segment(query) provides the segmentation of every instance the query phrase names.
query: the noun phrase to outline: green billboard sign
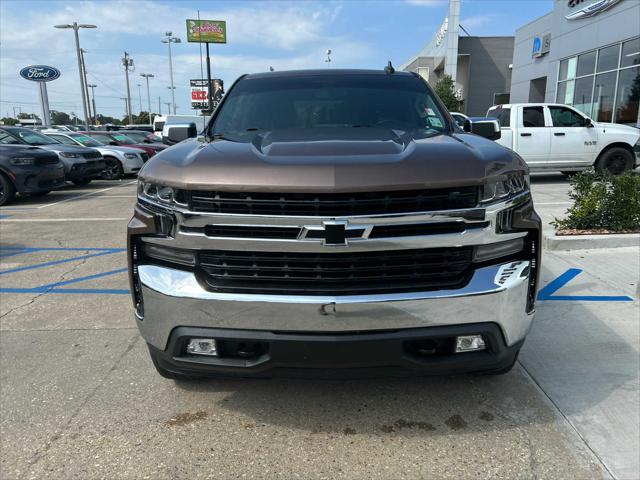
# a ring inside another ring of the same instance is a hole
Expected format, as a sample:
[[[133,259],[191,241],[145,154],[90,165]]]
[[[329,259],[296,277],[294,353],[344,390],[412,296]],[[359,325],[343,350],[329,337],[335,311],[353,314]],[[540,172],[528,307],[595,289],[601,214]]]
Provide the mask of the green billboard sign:
[[[188,42],[207,43],[226,43],[226,21],[186,19],[187,31],[187,38]]]

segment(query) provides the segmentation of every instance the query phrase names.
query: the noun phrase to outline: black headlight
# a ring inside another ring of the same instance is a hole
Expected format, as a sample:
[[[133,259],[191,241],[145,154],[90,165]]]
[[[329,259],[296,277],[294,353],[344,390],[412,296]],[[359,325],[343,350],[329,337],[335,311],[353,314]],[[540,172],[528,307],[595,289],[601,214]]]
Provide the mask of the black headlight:
[[[491,179],[482,186],[480,190],[480,204],[488,204],[503,201],[529,190],[529,176],[522,172],[512,172],[505,175]]]

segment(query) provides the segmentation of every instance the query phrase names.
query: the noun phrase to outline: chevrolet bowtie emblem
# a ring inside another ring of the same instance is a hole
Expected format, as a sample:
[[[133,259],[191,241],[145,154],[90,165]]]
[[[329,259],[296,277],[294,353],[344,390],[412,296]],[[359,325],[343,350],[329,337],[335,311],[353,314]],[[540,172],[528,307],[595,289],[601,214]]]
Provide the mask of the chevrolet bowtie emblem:
[[[373,226],[350,226],[347,221],[326,221],[321,225],[315,226],[304,226],[298,238],[300,240],[322,240],[323,245],[332,246],[343,246],[347,245],[349,239],[367,239]]]

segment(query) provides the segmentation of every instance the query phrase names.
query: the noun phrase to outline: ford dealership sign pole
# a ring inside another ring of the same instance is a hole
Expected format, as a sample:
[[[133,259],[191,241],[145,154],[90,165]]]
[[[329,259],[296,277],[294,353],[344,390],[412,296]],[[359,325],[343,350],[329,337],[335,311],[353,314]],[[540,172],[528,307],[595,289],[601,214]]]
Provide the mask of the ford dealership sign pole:
[[[20,76],[27,80],[36,82],[39,84],[40,92],[40,100],[42,112],[42,122],[45,127],[50,127],[51,123],[48,98],[46,83],[47,82],[57,79],[60,75],[60,71],[53,67],[42,65],[35,65],[31,66],[27,66],[20,70]]]

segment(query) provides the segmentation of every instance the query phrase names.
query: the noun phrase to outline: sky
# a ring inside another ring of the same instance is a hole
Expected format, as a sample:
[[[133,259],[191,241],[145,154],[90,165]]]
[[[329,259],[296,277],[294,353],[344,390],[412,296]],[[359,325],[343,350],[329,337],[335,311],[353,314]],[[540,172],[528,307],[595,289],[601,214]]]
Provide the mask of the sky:
[[[189,80],[201,77],[200,44],[186,42],[186,18],[199,18],[227,21],[227,44],[210,45],[212,78],[222,78],[227,88],[241,74],[277,69],[327,68],[325,50],[332,49],[330,68],[383,68],[389,59],[397,66],[403,64],[427,44],[441,24],[447,12],[447,0],[387,0],[257,1],[241,0],[175,1],[144,0],[54,1],[0,0],[0,117],[13,116],[13,112],[40,113],[37,84],[20,78],[18,71],[25,66],[35,64],[51,65],[61,70],[61,78],[47,84],[51,109],[82,115],[80,86],[73,30],[54,29],[53,24],[93,23],[99,28],[80,30],[80,45],[87,52],[85,57],[89,83],[96,84],[95,99],[98,113],[122,118],[125,113],[126,82],[121,60],[126,50],[134,61],[134,71],[130,73],[132,110],[136,112],[147,109],[146,83],[139,73],[153,73],[150,85],[153,112],[158,112],[158,97],[164,102],[170,102],[168,47],[160,41],[167,30],[182,39],[182,43],[172,45],[175,92],[178,114],[191,114]],[[461,25],[472,35],[514,35],[515,29],[552,10],[553,0],[462,0]],[[167,104],[162,103],[162,112],[167,114]]]

